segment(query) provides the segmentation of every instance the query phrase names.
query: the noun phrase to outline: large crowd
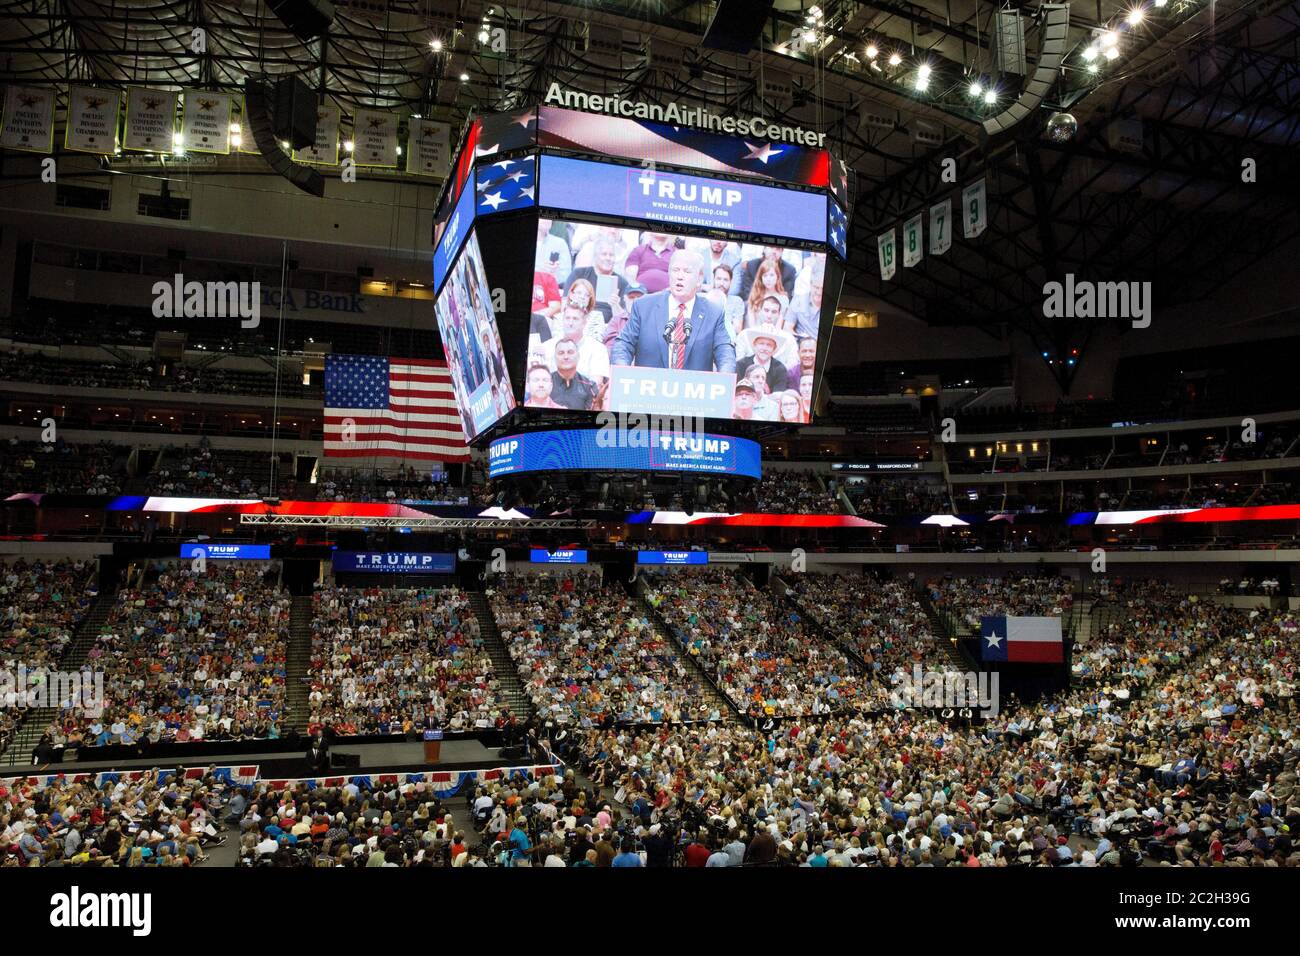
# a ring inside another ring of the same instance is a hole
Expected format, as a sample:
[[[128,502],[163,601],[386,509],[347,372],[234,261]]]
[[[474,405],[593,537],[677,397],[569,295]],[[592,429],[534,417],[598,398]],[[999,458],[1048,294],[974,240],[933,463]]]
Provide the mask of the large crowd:
[[[437,590],[325,588],[314,595],[309,704],[311,729],[327,725],[339,734],[396,734],[431,725],[456,731],[487,727],[502,714],[500,687],[467,594],[455,587]]]
[[[488,591],[491,608],[520,677],[540,719],[583,727],[599,726],[614,721],[628,723],[721,719],[720,707],[710,703],[697,671],[682,660],[678,649],[658,631],[642,604],[615,586],[603,585],[598,572],[559,575],[541,574],[506,575]]]
[[[841,650],[809,632],[798,612],[781,604],[771,593],[754,587],[744,576],[723,569],[652,575],[646,586],[647,601],[661,614],[689,655],[694,656],[739,709],[752,716],[823,715],[881,705],[885,696],[881,688]]]
[[[272,738],[279,737],[284,710],[289,599],[277,585],[278,569],[269,565],[211,566],[200,572],[185,565],[170,564],[148,571],[148,582],[119,590],[114,607],[87,655],[86,666],[103,674],[103,708],[64,708],[47,729],[40,746],[49,758],[57,758],[63,749],[97,746]]]
[[[779,514],[835,514],[844,512],[835,495],[833,481],[830,489],[823,487],[816,475],[810,472],[782,471],[768,471],[755,489],[758,511]]]
[[[982,617],[1003,615],[1022,616],[1066,616],[1073,605],[1072,585],[1069,579],[1060,574],[1037,574],[1027,573],[996,576],[949,576],[926,584],[933,602],[978,634]]]

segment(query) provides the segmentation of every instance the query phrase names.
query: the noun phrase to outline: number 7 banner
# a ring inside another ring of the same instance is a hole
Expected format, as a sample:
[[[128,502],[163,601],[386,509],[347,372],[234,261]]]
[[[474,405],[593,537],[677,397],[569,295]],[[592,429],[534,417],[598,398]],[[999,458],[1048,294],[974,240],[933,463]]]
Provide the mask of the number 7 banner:
[[[964,189],[962,193],[963,221],[963,236],[968,239],[980,236],[985,230],[987,223],[985,179],[981,179]]]
[[[930,207],[929,246],[930,255],[940,255],[948,251],[951,245],[951,218],[952,208],[951,199],[946,199]]]

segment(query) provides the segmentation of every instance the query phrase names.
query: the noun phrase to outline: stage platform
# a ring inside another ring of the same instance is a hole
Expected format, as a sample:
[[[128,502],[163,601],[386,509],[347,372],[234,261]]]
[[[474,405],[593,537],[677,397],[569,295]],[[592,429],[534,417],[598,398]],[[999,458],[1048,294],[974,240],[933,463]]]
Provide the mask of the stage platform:
[[[0,776],[17,776],[27,773],[46,774],[64,772],[70,774],[149,768],[168,769],[184,767],[241,766],[258,765],[261,779],[290,779],[311,776],[368,774],[378,772],[416,772],[430,770],[460,771],[524,765],[527,761],[503,761],[497,749],[486,747],[476,739],[444,740],[441,750],[441,761],[436,765],[425,764],[423,756],[423,742],[417,741],[349,744],[341,743],[331,748],[331,753],[358,754],[361,767],[353,769],[333,769],[318,774],[310,771],[303,752],[285,752],[243,753],[227,756],[214,754],[191,760],[180,758],[136,758],[99,762],[67,761],[36,766],[29,764],[0,768]]]

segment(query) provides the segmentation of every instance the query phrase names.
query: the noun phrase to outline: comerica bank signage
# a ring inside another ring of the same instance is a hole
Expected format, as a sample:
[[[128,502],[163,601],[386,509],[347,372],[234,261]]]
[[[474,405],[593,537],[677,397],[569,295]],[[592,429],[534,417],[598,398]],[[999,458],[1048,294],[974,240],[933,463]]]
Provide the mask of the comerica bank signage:
[[[716,114],[703,107],[686,107],[673,102],[663,105],[615,96],[590,93],[567,89],[557,82],[551,82],[544,102],[549,105],[678,125],[690,126],[731,135],[760,137],[779,142],[795,143],[811,147],[825,147],[825,134],[796,127],[774,124],[760,116],[741,118]]]

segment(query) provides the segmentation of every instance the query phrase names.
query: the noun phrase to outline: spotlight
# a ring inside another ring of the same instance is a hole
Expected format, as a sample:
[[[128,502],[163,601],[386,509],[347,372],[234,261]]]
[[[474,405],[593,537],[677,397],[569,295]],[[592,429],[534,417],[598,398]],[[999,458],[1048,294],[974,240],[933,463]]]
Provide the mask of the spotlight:
[[[1143,8],[1139,6],[1129,11],[1126,18],[1129,25],[1135,27],[1141,23],[1145,15]]]
[[[870,59],[875,60],[879,54],[879,49],[873,44],[869,44],[866,49],[866,56]]]
[[[1094,44],[1089,46],[1082,52],[1082,58],[1087,62],[1091,62],[1095,60],[1099,51],[1097,46]]]
[[[992,105],[996,103],[998,99],[998,92],[994,89],[985,90],[984,98],[985,104]]]
[[[490,39],[490,35],[488,29],[482,29],[478,35],[478,41],[484,44],[488,43]]]
[[[896,67],[901,64],[902,60],[901,55],[894,51],[889,58],[889,65]]]
[[[929,79],[931,72],[931,67],[927,64],[922,63],[918,68],[914,86],[917,91],[924,91],[928,85]]]
[[[1118,35],[1116,31],[1112,30],[1108,30],[1101,35],[1100,44],[1103,49],[1107,49],[1114,48],[1118,43]]]
[[[981,83],[977,80],[971,82],[969,88],[969,95],[975,98],[980,98],[983,94],[983,89]]]
[[[1119,57],[1119,52],[1117,47],[1111,47],[1105,50],[1105,58],[1113,61]]]
[[[345,151],[350,153],[354,151],[355,145],[352,140],[346,140],[343,145]]]
[[[1154,0],[1154,6],[1158,8],[1162,8],[1167,5],[1167,0]]]
[[[461,82],[468,82],[469,78],[468,73],[462,73],[459,77]]]
[[[443,44],[440,39],[434,39],[430,41],[430,47],[434,53],[442,52]]]

